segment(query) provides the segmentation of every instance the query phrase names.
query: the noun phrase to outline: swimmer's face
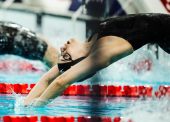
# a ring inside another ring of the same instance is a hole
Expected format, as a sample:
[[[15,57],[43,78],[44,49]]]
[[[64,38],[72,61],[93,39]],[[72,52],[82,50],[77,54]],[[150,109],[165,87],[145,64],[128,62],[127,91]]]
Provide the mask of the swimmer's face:
[[[61,56],[60,54],[60,60],[63,61],[71,61],[72,60],[70,54],[67,53],[66,48],[65,46],[64,46],[60,48],[60,52]]]

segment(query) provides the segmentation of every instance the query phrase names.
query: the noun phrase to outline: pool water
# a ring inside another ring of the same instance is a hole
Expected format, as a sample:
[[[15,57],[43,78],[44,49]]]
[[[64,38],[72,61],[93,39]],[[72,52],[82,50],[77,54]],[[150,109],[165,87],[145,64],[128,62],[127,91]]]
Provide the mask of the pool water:
[[[120,115],[121,111],[129,106],[130,103],[136,101],[137,98],[125,98],[107,97],[103,98],[97,97],[91,97],[71,96],[62,96],[58,97],[51,103],[46,106],[42,107],[24,107],[21,105],[22,97],[24,97],[23,95],[19,96],[11,95],[0,95],[0,107],[1,113],[0,111],[0,116],[9,115],[39,115],[37,116],[44,115],[48,116],[52,115],[67,116],[71,115],[77,117],[81,115],[100,116],[108,116],[112,117],[115,116]]]
[[[59,96],[49,104],[43,107],[23,107],[22,104],[25,95],[9,94],[10,95],[0,94],[0,116],[9,115],[35,115],[39,116],[44,115],[49,116],[47,115],[58,116],[72,116],[76,117],[84,115],[85,116],[108,116],[112,117],[117,116],[121,116],[133,118],[134,122],[170,122],[170,106],[169,108],[170,102],[169,98],[156,99],[158,98],[148,98],[144,99],[140,98],[116,97],[98,97],[76,96]],[[76,83],[77,84],[93,84],[122,85],[149,85],[154,87],[154,90],[158,88],[161,85],[170,85],[170,79],[169,75],[170,71],[167,67],[163,68],[164,67],[160,65],[156,66],[159,62],[149,56],[153,62],[153,66],[152,70],[148,71],[147,68],[143,69],[139,72],[134,71],[131,69],[133,60],[131,57],[131,62],[121,61],[112,65],[108,68],[104,69],[92,78],[84,82]],[[8,82],[9,83],[35,83],[49,68],[45,66],[42,62],[36,61],[32,61],[16,56],[6,55],[2,55],[4,56],[0,56],[0,62],[28,62],[34,66],[33,70],[29,70],[23,69],[21,71],[20,65],[15,65],[15,69],[13,63],[8,63],[12,65],[4,68],[0,66],[0,83]],[[108,73],[102,73],[106,71]],[[39,70],[34,70],[35,68]]]
[[[135,122],[170,122],[170,97],[164,97],[160,99],[148,99],[143,101],[139,100],[135,102],[131,103],[131,104],[126,110],[122,111],[121,115],[126,118],[132,119]]]

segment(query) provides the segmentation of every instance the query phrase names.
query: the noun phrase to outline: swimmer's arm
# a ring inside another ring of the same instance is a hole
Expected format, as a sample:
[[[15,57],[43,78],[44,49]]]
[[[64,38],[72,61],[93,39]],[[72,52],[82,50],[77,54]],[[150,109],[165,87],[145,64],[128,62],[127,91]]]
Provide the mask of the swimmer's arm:
[[[133,49],[131,45],[126,41],[119,38],[116,38],[116,40],[111,38],[107,38],[108,41],[108,39],[112,39],[109,43],[105,43],[106,41],[104,40],[103,42],[101,39],[101,42],[98,46],[93,49],[96,49],[91,51],[94,53],[92,53],[86,58],[65,72],[54,80],[39,98],[34,104],[35,106],[39,106],[47,104],[47,102],[49,99],[53,99],[61,94],[67,87],[73,83],[81,80],[101,69],[106,67],[112,63],[132,53],[133,51]]]
[[[39,97],[45,90],[54,79],[59,75],[59,71],[57,66],[54,66],[54,67],[50,69],[47,73],[44,74],[34,87],[30,92],[24,101],[24,105],[29,105],[34,99]]]
[[[91,57],[89,57],[87,58],[75,65],[71,68],[55,79],[44,92],[38,99],[39,100],[35,101],[36,102],[32,104],[35,106],[39,106],[44,105],[48,103],[47,101],[51,99],[53,99],[58,96],[69,86],[73,83],[80,80],[92,72],[95,72],[97,69],[98,68],[97,65],[93,65],[96,64],[91,61]],[[90,61],[90,64],[89,62]],[[95,71],[92,71],[93,70]]]

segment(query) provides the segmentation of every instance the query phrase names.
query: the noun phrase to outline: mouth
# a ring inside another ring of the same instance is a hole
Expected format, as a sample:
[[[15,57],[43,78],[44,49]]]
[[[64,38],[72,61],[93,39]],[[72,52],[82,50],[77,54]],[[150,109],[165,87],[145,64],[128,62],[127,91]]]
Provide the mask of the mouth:
[[[72,58],[70,54],[69,53],[65,53],[65,55],[63,55],[63,57],[65,60],[69,60],[72,61]]]
[[[61,56],[60,54],[59,62],[69,62],[73,61],[71,55],[68,53],[64,51],[61,51]]]

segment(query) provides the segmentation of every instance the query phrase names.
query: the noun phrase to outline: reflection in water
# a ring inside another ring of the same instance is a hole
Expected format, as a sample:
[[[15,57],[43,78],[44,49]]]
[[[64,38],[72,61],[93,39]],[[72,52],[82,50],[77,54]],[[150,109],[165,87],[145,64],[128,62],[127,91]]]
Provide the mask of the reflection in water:
[[[42,63],[42,62],[34,60],[28,60],[24,58],[18,56],[10,55],[0,55],[0,82],[4,82],[2,81],[13,83],[20,83],[24,82],[24,83],[28,82],[32,83],[33,82],[35,83],[48,69],[49,68]],[[10,74],[10,78],[9,76]]]
[[[65,96],[61,96],[57,98],[52,102],[46,106],[42,107],[34,107],[28,106],[30,107],[24,107],[22,103],[25,96],[23,95],[0,95],[0,106],[1,110],[0,112],[0,116],[7,115],[52,115],[65,116],[69,116],[71,115],[76,117],[82,115],[87,115],[91,116],[95,115],[102,116],[109,116],[111,117],[119,115],[123,109],[127,108],[131,102],[135,102],[137,100],[133,98],[122,98],[104,97],[102,98],[98,97],[94,97],[93,96],[93,100],[89,100],[92,99],[91,97]]]

